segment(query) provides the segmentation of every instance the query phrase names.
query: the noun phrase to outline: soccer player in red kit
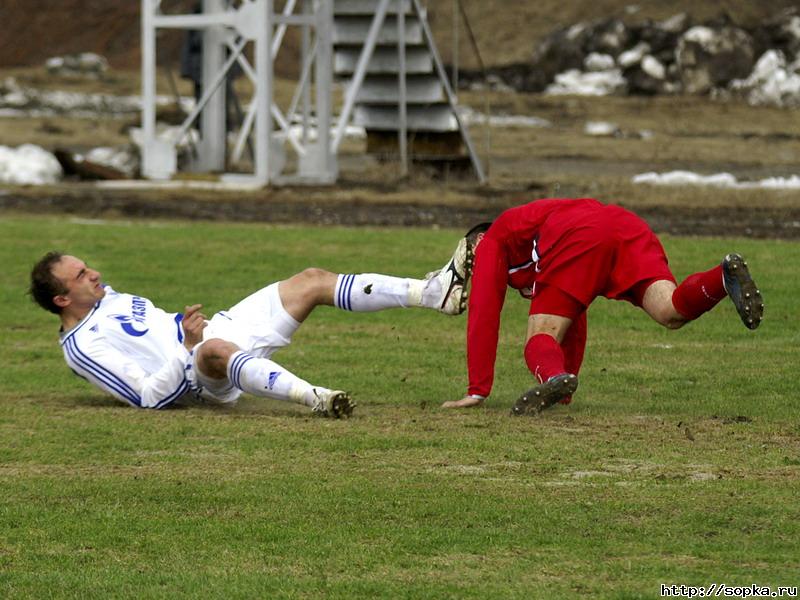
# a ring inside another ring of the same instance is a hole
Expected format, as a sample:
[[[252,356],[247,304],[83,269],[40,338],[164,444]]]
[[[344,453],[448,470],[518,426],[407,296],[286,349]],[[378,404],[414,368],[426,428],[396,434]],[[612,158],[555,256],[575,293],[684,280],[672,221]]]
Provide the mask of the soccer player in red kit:
[[[627,301],[643,309],[655,322],[674,330],[708,311],[727,295],[731,298],[745,326],[754,330],[761,322],[764,308],[761,294],[749,273],[747,264],[739,254],[728,254],[718,266],[690,276],[678,286],[670,270],[663,247],[648,225],[634,214],[616,205],[605,205],[593,199],[542,199],[504,211],[489,227],[475,228],[468,237],[475,246],[475,259],[468,313],[467,352],[469,383],[467,395],[460,400],[443,403],[446,408],[460,408],[480,405],[492,390],[501,313],[508,285],[531,300],[524,357],[527,365],[539,383],[516,400],[511,414],[535,414],[557,402],[568,403],[576,389],[586,341],[586,309],[597,296]]]

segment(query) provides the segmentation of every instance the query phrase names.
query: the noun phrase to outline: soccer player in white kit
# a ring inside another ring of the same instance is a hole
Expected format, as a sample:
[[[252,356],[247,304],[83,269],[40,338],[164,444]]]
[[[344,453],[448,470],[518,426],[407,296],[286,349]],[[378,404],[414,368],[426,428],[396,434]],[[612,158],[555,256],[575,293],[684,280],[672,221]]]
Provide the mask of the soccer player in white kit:
[[[409,279],[377,274],[337,274],[311,267],[287,279],[262,288],[227,310],[218,312],[208,321],[198,304],[187,306],[184,313],[168,313],[141,296],[118,292],[102,282],[101,274],[76,257],[55,252],[47,253],[32,269],[30,294],[41,307],[60,316],[61,324],[60,338],[65,360],[74,372],[116,398],[135,407],[161,409],[186,396],[221,403],[234,403],[242,392],[304,404],[318,415],[338,418],[350,416],[355,405],[348,393],[309,383],[270,359],[273,353],[290,343],[293,333],[318,304],[356,312],[370,312],[389,308],[422,307],[436,309],[446,314],[459,314],[465,310],[473,252],[472,241],[464,237],[443,269],[428,274],[425,279]]]

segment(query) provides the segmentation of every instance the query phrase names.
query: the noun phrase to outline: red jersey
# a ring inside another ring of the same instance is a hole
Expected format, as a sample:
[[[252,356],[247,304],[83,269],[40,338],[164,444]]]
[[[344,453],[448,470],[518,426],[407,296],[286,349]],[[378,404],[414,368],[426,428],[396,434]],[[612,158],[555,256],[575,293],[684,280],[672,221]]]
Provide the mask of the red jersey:
[[[469,304],[467,336],[467,353],[470,394],[489,396],[493,382],[500,318],[507,286],[520,290],[535,289],[536,283],[551,285],[570,295],[586,307],[598,296],[630,300],[629,291],[637,283],[648,280],[665,279],[674,281],[662,246],[645,222],[632,213],[618,206],[603,204],[593,199],[543,199],[504,211],[487,231],[477,248]],[[585,313],[574,323],[584,331],[583,339],[576,350],[582,358],[585,336]]]

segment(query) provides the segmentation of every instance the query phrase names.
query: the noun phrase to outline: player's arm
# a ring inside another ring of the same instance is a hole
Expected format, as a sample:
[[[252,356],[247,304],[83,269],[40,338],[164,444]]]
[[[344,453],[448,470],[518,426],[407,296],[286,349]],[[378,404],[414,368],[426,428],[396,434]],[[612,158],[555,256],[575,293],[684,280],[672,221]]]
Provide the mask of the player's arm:
[[[148,408],[159,409],[169,405],[187,392],[189,388],[185,375],[185,367],[190,355],[186,347],[176,340],[169,357],[158,371],[148,374],[134,361],[105,342],[100,336],[83,340],[79,345],[75,337],[67,338],[63,347],[68,364],[78,374],[96,386],[124,402],[139,408]]]
[[[507,277],[507,263],[504,251],[498,241],[485,236],[477,248],[469,303],[467,333],[467,359],[469,383],[467,395],[460,400],[446,403],[442,406],[449,408],[464,408],[480,405],[490,393],[493,383],[501,313],[505,298]]]

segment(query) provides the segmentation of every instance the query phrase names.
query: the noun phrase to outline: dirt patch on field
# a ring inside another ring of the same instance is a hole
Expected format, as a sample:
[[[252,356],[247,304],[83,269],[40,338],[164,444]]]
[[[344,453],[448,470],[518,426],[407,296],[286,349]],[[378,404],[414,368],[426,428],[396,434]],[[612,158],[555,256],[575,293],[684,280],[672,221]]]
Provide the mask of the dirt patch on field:
[[[477,223],[494,219],[502,210],[533,197],[531,190],[509,191],[478,190],[438,201],[427,198],[417,202],[395,199],[390,202],[370,199],[380,195],[375,191],[355,187],[348,191],[339,188],[335,196],[323,188],[282,189],[261,192],[243,197],[211,195],[207,192],[197,195],[108,191],[86,186],[69,192],[58,190],[51,193],[39,193],[7,191],[0,196],[0,209],[41,214],[63,214],[86,218],[131,218],[200,220],[358,226],[410,226],[467,228]],[[670,206],[656,205],[631,206],[655,231],[679,235],[732,236],[764,238],[800,239],[800,206]]]

